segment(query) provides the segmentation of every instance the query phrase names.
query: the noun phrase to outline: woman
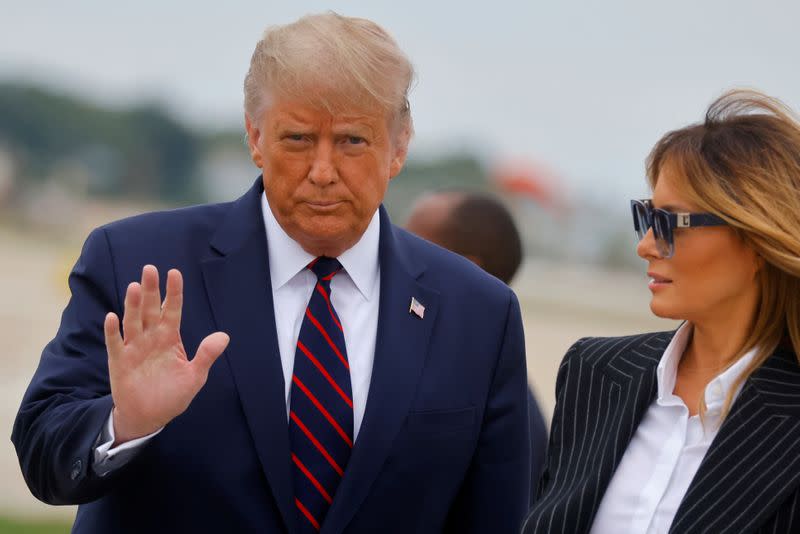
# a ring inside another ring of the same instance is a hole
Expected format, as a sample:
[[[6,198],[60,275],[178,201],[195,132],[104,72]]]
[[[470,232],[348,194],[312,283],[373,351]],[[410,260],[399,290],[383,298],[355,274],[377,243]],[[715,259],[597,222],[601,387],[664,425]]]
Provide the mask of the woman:
[[[669,133],[656,144],[647,161],[648,180],[653,191],[652,201],[632,201],[639,256],[647,262],[652,312],[659,316],[686,321],[675,331],[614,338],[584,338],[572,346],[561,363],[556,386],[557,400],[546,467],[534,508],[525,523],[524,533],[687,533],[800,532],[800,298],[800,123],[782,103],[752,91],[731,91],[710,106],[704,122]]]

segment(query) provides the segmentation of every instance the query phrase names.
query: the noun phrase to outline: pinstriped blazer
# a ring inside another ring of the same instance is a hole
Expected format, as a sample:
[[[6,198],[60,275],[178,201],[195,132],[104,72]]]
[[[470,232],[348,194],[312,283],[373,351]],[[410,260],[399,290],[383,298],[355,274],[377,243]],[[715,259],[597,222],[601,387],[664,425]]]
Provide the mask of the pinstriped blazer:
[[[571,347],[560,366],[556,386],[556,403],[545,470],[541,479],[535,504],[523,527],[524,534],[586,533],[590,530],[601,499],[615,470],[646,411],[657,395],[656,367],[674,332],[661,332],[614,338],[583,338]],[[728,416],[708,450],[673,520],[670,533],[779,533],[800,532],[800,367],[792,351],[780,349],[767,360],[745,383]]]

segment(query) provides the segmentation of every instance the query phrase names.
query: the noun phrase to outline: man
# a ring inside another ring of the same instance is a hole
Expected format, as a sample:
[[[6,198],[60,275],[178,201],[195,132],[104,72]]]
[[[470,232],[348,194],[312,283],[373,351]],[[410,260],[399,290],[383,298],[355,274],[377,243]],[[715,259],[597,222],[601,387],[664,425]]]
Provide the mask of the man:
[[[469,259],[506,284],[510,284],[519,268],[522,257],[522,246],[520,237],[512,216],[502,203],[490,195],[474,192],[450,190],[426,194],[413,205],[406,226],[408,230],[417,235]],[[547,429],[533,392],[529,388],[527,400],[530,430],[531,472],[531,494],[536,489],[544,462],[547,443]]]
[[[407,97],[413,69],[393,40],[377,24],[330,13],[269,29],[256,47],[245,83],[245,119],[251,157],[263,173],[249,192],[235,202],[139,216],[104,226],[92,232],[70,277],[72,295],[55,339],[46,347],[16,419],[12,436],[26,481],[35,496],[52,504],[80,503],[73,532],[518,532],[528,504],[528,459],[524,343],[518,303],[511,290],[469,262],[394,227],[380,205],[390,180],[402,170],[412,126]]]

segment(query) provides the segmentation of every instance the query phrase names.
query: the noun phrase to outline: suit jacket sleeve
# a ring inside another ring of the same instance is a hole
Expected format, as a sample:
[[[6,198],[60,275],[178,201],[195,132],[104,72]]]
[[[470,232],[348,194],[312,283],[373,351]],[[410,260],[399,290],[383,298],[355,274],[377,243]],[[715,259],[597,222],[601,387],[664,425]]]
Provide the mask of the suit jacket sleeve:
[[[519,304],[515,295],[509,290],[509,301],[503,341],[492,380],[477,447],[464,482],[449,517],[447,531],[462,533],[518,533],[528,507],[530,482],[530,448],[527,405],[527,378],[524,337]]]
[[[108,239],[103,228],[92,232],[84,245],[81,255],[68,278],[72,296],[64,312],[56,336],[45,348],[34,376],[24,396],[14,424],[12,436],[24,478],[34,496],[48,504],[78,504],[94,500],[103,495],[117,474],[99,478],[91,468],[93,449],[112,408],[103,325],[105,314],[112,310],[121,316],[121,303]]]

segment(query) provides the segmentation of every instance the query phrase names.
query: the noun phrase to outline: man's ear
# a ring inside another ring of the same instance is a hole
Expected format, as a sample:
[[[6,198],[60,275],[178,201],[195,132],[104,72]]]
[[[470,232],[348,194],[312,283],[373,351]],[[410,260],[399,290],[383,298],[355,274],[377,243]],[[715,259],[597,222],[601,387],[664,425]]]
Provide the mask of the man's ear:
[[[393,142],[393,150],[392,159],[390,163],[390,179],[398,175],[402,169],[406,160],[411,133],[409,127],[403,127],[402,131],[399,132]]]
[[[245,114],[245,126],[247,134],[247,144],[251,155],[251,159],[257,167],[262,168],[263,164],[263,159],[259,145],[261,132],[257,126],[255,126],[253,122],[247,114]]]

